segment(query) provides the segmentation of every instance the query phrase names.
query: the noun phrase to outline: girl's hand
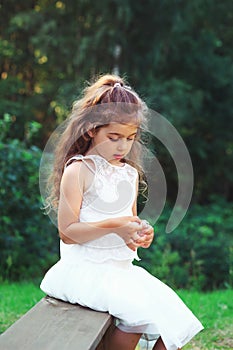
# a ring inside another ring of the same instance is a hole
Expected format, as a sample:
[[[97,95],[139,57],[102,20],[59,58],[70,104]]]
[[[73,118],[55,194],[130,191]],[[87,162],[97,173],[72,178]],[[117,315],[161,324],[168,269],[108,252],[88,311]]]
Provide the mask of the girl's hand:
[[[148,248],[151,244],[153,240],[154,236],[154,231],[153,227],[147,222],[148,221],[142,220],[143,229],[139,232],[138,231],[138,235],[141,237],[135,241],[135,245],[136,243],[139,247]]]
[[[138,231],[141,231],[143,228],[141,221],[137,216],[124,216],[126,217],[121,217],[113,219],[112,226],[114,226],[114,232],[118,234],[125,242],[128,246],[131,249],[135,251],[138,246],[140,246],[135,242],[141,237],[138,235]]]

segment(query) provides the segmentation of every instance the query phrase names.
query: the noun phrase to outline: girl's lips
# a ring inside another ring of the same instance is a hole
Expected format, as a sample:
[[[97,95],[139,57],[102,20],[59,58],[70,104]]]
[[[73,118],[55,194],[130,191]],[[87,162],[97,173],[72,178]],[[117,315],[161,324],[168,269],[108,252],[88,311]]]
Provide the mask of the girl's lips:
[[[123,157],[123,155],[121,155],[115,154],[114,157],[116,159],[122,159]]]

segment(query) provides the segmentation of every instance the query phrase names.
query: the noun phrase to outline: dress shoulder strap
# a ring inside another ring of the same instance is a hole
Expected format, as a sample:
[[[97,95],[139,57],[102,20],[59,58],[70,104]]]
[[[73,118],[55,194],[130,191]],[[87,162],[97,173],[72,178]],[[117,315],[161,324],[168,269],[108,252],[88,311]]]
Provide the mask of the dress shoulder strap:
[[[65,166],[65,170],[72,162],[72,161],[76,160],[80,160],[83,161],[83,162],[91,172],[95,173],[95,170],[90,164],[87,160],[90,159],[94,162],[95,165],[95,162],[91,156],[90,156],[77,155],[72,157],[66,162]]]
[[[95,165],[95,163],[92,157],[86,156],[81,155],[83,154],[76,154],[78,155],[74,156],[67,160],[66,164],[65,165],[65,169],[75,160],[81,160],[87,167],[91,172],[95,174],[95,169],[91,166],[89,162],[86,161],[89,159],[91,159],[94,163]]]

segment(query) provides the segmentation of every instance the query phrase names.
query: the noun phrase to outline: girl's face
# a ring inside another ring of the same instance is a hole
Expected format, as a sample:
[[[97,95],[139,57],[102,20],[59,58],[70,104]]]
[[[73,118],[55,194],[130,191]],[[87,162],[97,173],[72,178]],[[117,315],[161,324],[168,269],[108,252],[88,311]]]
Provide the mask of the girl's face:
[[[130,151],[137,133],[137,126],[133,124],[128,124],[112,123],[104,127],[99,128],[96,132],[90,131],[88,133],[92,138],[92,142],[91,147],[88,152],[88,154],[97,154],[101,156],[114,165],[120,165],[121,159],[125,157]]]

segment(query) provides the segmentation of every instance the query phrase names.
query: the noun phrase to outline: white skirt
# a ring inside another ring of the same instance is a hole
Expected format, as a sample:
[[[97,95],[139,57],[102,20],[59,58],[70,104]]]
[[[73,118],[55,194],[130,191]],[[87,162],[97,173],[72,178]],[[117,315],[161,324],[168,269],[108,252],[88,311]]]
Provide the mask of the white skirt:
[[[108,312],[116,318],[116,326],[123,331],[133,333],[142,333],[148,339],[156,339],[160,336],[168,350],[175,350],[182,347],[196,334],[204,327],[172,289],[140,267],[133,265],[131,261],[116,261],[110,260],[100,263],[96,263],[83,259],[79,263],[71,264],[66,261],[60,260],[48,271],[43,280],[40,287],[48,295],[72,303],[76,303],[98,311]]]

